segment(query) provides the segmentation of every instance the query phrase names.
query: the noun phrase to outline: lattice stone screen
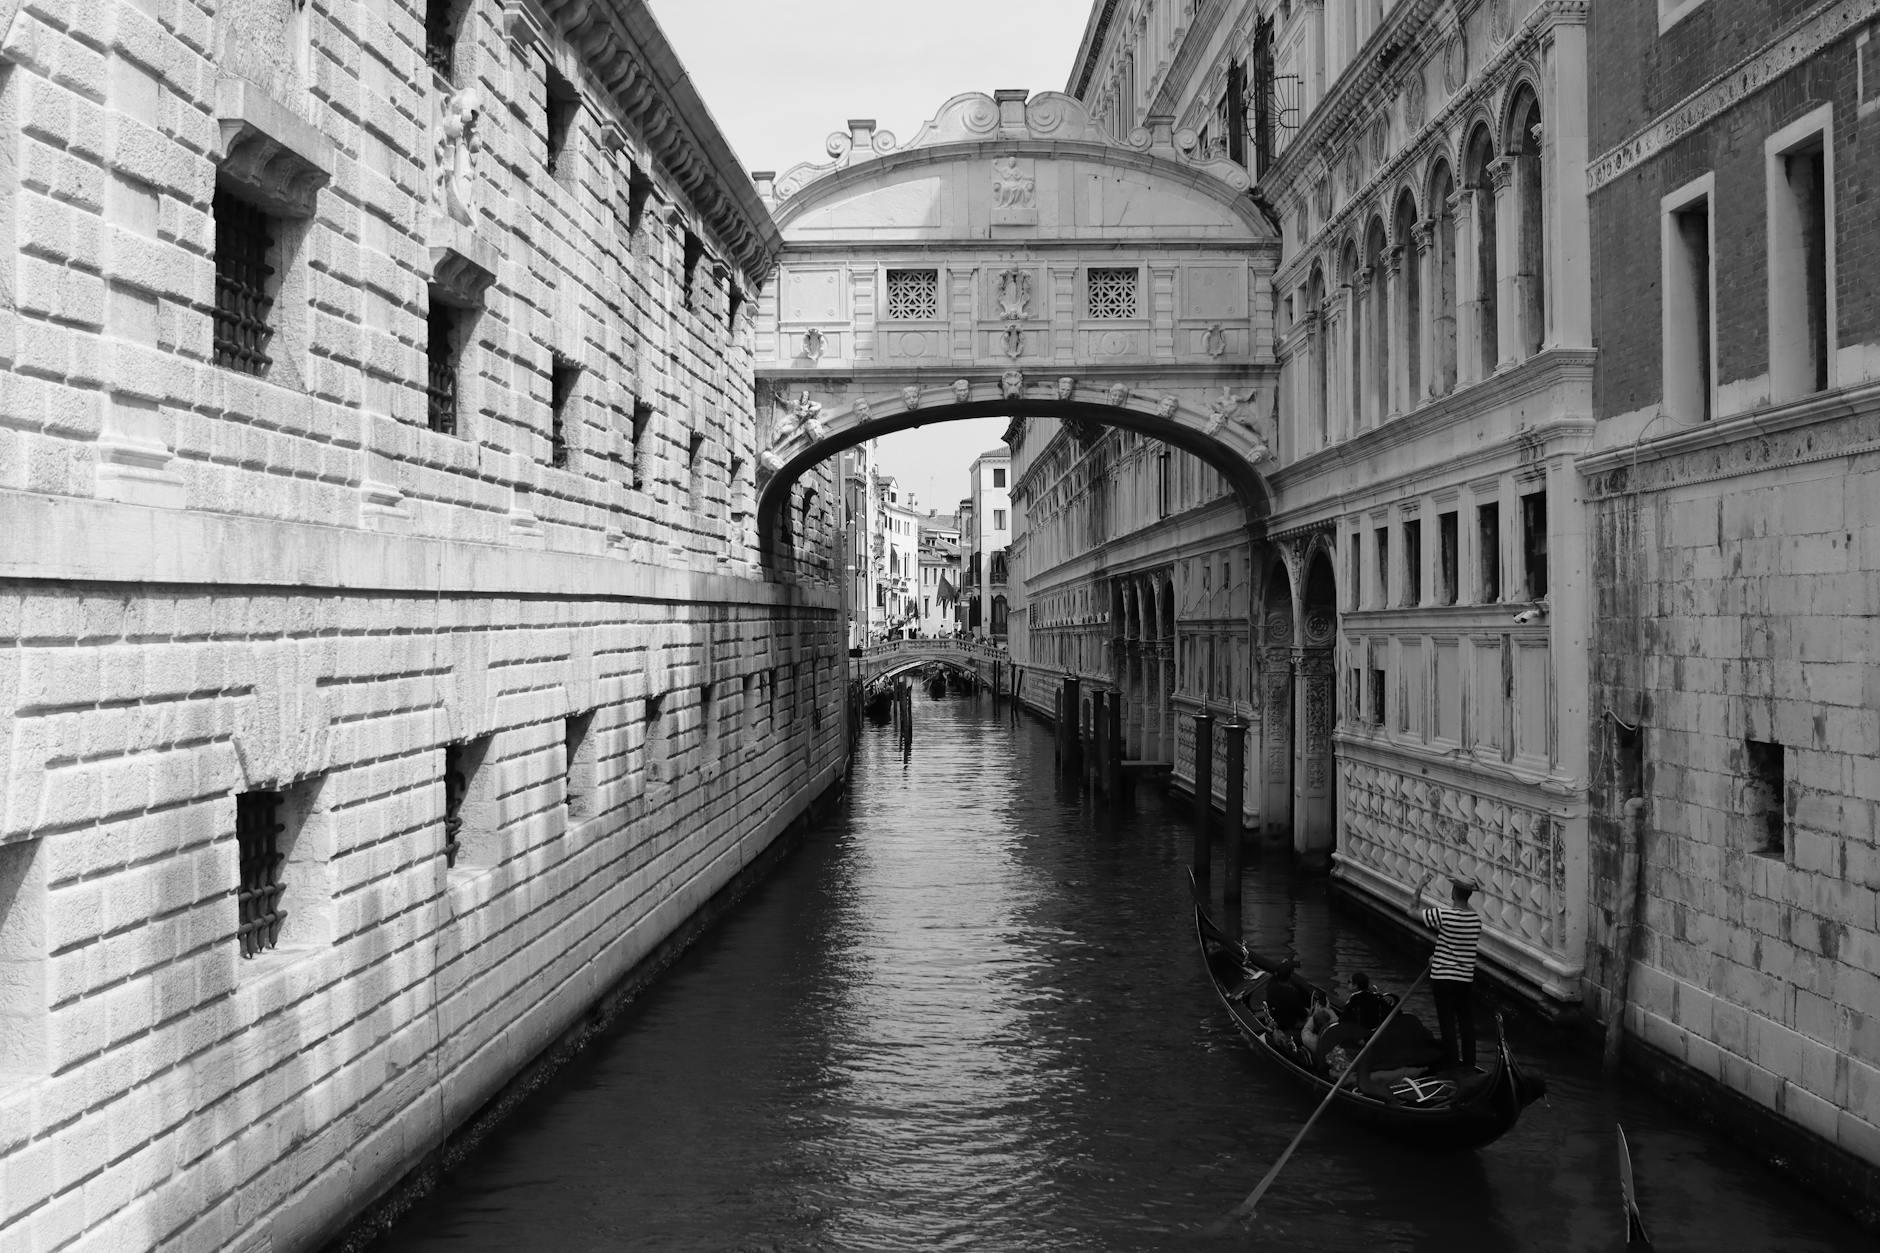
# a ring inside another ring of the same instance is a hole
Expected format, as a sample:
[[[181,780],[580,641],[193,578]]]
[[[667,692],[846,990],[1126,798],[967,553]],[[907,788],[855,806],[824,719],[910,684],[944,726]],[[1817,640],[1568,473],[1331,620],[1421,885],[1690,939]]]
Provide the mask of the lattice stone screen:
[[[887,270],[887,317],[891,319],[910,320],[930,320],[938,318],[938,271],[934,269]]]
[[[1132,319],[1138,317],[1138,271],[1134,268],[1104,268],[1092,267],[1088,272],[1087,284],[1088,296],[1087,314],[1090,319]]]

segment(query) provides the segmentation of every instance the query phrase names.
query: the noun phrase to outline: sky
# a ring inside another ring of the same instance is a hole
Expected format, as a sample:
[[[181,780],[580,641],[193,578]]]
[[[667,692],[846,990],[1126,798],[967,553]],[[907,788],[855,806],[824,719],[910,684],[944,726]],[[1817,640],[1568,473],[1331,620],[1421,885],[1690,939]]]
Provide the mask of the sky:
[[[824,141],[852,118],[871,118],[905,144],[947,99],[962,92],[1021,87],[1032,92],[1063,90],[1092,6],[1090,0],[682,0],[648,0],[649,6],[745,168],[784,173],[801,161],[825,162]],[[938,424],[883,438],[878,446],[880,465],[916,494],[922,508],[950,513],[967,490],[967,469],[975,455],[999,445],[1004,419],[982,419]]]

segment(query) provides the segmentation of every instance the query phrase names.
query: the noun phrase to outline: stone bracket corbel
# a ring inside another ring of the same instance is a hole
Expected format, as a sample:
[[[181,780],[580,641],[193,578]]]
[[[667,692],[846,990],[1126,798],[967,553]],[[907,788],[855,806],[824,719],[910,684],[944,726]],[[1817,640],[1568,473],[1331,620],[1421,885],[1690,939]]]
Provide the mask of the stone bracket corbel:
[[[217,82],[216,111],[219,131],[218,180],[259,207],[278,216],[300,218],[312,216],[318,191],[330,180],[335,163],[335,147],[320,131],[254,83],[240,77],[223,77]]]
[[[448,216],[433,215],[430,234],[431,287],[451,303],[467,307],[480,306],[485,293],[496,279],[497,254],[493,245],[477,236],[470,228]]]

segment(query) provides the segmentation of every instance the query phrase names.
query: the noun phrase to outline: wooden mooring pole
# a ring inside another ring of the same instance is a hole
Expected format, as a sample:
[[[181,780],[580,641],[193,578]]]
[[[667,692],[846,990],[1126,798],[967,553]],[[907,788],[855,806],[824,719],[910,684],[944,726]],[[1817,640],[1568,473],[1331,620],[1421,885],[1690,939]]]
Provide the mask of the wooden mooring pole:
[[[1239,938],[1242,918],[1242,861],[1244,830],[1243,826],[1246,725],[1235,719],[1222,728],[1226,737],[1224,745],[1224,860],[1222,902],[1223,920],[1230,936]]]
[[[1122,768],[1123,754],[1123,699],[1122,692],[1112,692],[1107,708],[1107,721],[1105,743],[1106,794],[1114,800],[1124,800],[1128,785]]]

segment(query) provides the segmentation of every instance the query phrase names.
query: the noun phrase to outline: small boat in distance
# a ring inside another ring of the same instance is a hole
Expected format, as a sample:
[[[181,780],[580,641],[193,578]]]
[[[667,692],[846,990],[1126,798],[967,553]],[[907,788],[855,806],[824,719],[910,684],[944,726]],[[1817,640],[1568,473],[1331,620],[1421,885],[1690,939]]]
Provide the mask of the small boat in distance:
[[[1520,1070],[1506,1042],[1499,1013],[1496,1017],[1492,1054],[1480,1072],[1459,1073],[1441,1066],[1440,1050],[1426,1028],[1406,1011],[1362,1060],[1357,1075],[1340,1086],[1332,1101],[1341,1113],[1407,1142],[1437,1149],[1467,1149],[1489,1144],[1513,1128],[1523,1108],[1546,1093],[1543,1079]],[[1222,1005],[1252,1050],[1322,1098],[1366,1041],[1355,1025],[1340,1022],[1325,1031],[1312,1051],[1276,1025],[1264,1005],[1277,964],[1252,955],[1243,944],[1220,931],[1197,900],[1194,923],[1204,967]]]

